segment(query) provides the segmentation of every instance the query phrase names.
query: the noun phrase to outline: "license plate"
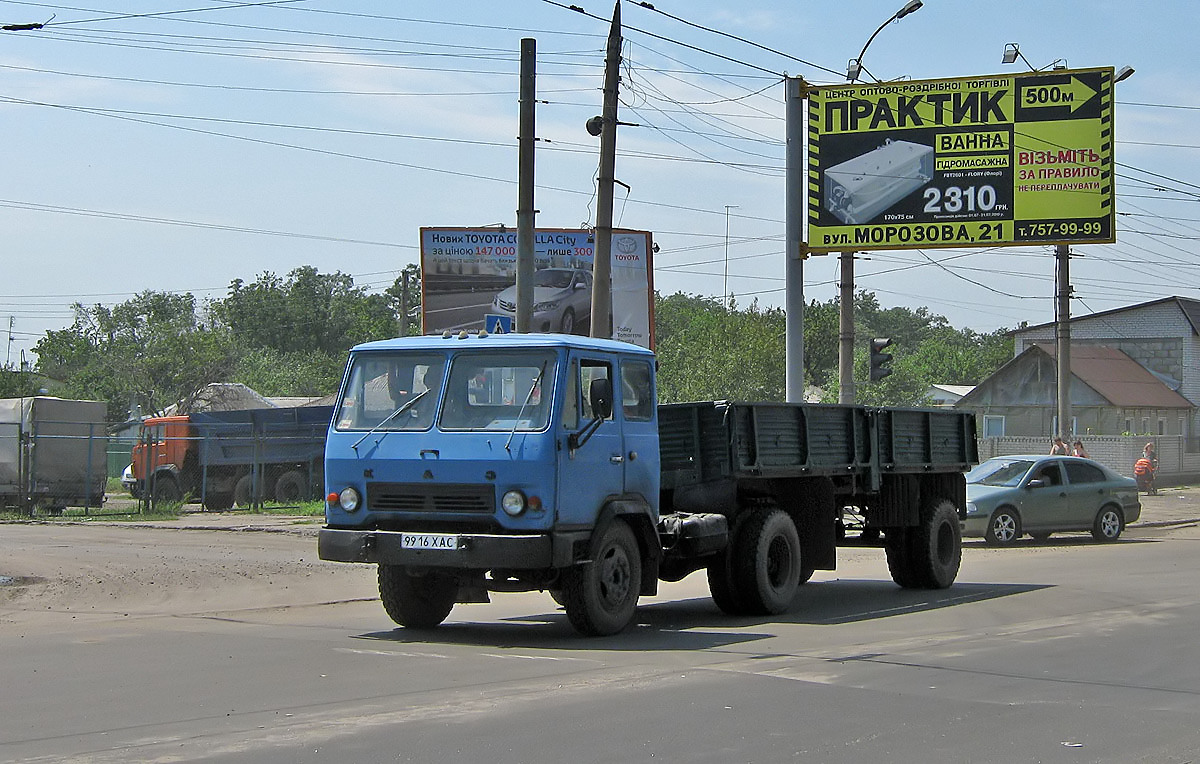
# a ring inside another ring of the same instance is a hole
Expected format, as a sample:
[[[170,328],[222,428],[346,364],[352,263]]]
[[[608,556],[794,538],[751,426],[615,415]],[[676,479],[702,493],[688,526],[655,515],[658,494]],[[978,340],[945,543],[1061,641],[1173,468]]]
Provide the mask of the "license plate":
[[[401,547],[407,549],[432,550],[455,550],[459,548],[460,536],[452,534],[420,533],[402,533],[401,538]]]

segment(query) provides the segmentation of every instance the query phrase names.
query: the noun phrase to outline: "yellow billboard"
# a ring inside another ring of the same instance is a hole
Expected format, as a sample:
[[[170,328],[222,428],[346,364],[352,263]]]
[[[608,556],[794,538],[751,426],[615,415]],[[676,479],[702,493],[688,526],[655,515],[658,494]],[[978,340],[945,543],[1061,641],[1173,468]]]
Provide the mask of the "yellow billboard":
[[[811,87],[808,92],[808,250],[817,252],[870,249],[973,247],[1071,243],[1109,243],[1115,241],[1113,191],[1113,68],[1096,68],[948,79]]]

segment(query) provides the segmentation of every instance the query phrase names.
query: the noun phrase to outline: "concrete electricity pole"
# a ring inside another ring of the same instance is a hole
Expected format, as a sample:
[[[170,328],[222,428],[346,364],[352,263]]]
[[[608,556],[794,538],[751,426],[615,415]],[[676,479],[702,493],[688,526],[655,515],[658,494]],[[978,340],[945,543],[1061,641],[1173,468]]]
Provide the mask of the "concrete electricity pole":
[[[532,329],[535,253],[535,217],[536,213],[534,197],[535,160],[536,40],[524,37],[521,41],[520,66],[520,95],[518,179],[516,300],[515,332],[528,333]]]
[[[590,337],[611,337],[611,248],[616,146],[616,130],[618,123],[618,93],[621,56],[621,0],[617,0],[607,41],[602,115],[599,120],[600,152],[594,258]],[[588,122],[589,133],[596,135],[595,118]]]

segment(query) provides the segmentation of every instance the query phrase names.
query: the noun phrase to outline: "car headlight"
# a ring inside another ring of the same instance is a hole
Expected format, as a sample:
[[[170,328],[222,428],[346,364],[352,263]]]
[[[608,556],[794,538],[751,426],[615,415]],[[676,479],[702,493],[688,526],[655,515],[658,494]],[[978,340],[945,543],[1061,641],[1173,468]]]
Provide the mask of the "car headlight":
[[[979,510],[976,504],[972,502],[968,502],[966,505],[966,514],[971,515],[978,514]]]
[[[331,493],[326,497],[329,504],[335,503],[347,512],[353,512],[357,510],[361,503],[361,496],[357,490],[352,487],[347,487],[339,493]]]
[[[548,301],[535,304],[534,307],[534,312],[542,312],[554,310],[558,307],[558,301]]]
[[[501,502],[501,506],[504,512],[510,516],[516,517],[522,514],[526,509],[528,505],[525,494],[519,490],[509,490],[503,496]]]

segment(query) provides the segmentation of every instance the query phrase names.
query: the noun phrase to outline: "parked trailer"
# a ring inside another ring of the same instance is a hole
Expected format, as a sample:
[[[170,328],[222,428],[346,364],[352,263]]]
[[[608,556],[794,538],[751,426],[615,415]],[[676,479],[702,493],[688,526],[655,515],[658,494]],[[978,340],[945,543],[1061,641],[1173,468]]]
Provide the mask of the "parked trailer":
[[[71,400],[45,396],[0,399],[0,506],[16,507],[28,512],[38,507],[56,513],[68,506],[99,507],[103,505],[107,480],[107,462],[106,403],[97,401]]]
[[[675,581],[703,568],[715,603],[727,613],[770,615],[788,611],[799,587],[818,569],[835,569],[837,545],[882,546],[894,581],[905,588],[943,588],[954,583],[961,559],[960,517],[965,510],[964,470],[977,460],[974,417],[968,412],[771,403],[706,402],[655,406],[655,360],[651,351],[626,343],[564,335],[462,335],[369,342],[352,350],[326,448],[327,511],[317,544],[321,559],[377,564],[381,600],[390,618],[408,628],[429,628],[442,622],[456,603],[487,602],[491,592],[545,590],[563,604],[571,624],[583,634],[615,634],[630,624],[640,595],[655,594],[658,580]]]
[[[268,499],[285,503],[320,497],[324,484],[323,462],[325,438],[332,412],[331,406],[299,407],[200,412],[185,416],[149,418],[143,422],[141,438],[135,447],[132,463],[137,491],[141,491],[147,474],[150,478],[150,491],[144,494],[151,502],[178,502],[189,496],[213,511],[252,505]]]

